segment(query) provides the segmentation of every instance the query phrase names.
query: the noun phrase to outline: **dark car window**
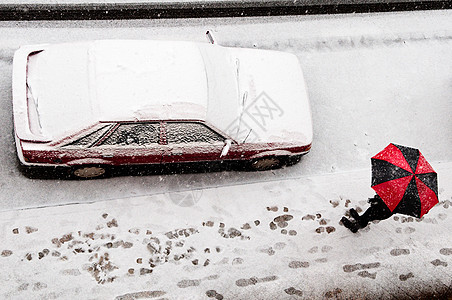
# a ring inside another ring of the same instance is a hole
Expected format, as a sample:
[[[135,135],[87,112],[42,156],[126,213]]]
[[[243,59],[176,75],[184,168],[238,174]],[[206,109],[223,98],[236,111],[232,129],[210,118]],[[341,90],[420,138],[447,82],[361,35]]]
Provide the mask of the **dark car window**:
[[[146,147],[144,146],[155,144],[159,144],[160,138],[160,127],[159,123],[156,122],[152,123],[131,123],[121,124],[103,141],[97,146],[113,145],[120,146],[124,146],[128,145],[141,147],[140,146]]]
[[[93,144],[105,134],[109,131],[108,130],[112,127],[111,123],[110,125],[106,125],[83,137],[78,139],[73,142],[68,144],[69,145],[65,145],[65,147],[76,147],[85,148],[90,146]]]
[[[199,123],[191,122],[169,122],[165,124],[166,139],[169,144],[176,144],[195,143],[199,142],[204,143],[208,143],[223,142],[224,138],[220,135],[203,124]]]

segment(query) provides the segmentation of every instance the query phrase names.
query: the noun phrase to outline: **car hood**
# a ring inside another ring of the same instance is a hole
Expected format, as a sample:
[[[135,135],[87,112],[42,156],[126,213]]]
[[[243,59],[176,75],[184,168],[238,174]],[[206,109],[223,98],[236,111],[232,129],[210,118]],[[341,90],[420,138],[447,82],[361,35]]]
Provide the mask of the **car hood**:
[[[280,52],[263,50],[230,48],[231,55],[236,59],[237,73],[241,104],[241,114],[230,134],[236,138],[238,142],[263,142],[267,143],[284,142],[307,145],[312,143],[312,124],[310,107],[304,77],[297,57],[293,54]]]

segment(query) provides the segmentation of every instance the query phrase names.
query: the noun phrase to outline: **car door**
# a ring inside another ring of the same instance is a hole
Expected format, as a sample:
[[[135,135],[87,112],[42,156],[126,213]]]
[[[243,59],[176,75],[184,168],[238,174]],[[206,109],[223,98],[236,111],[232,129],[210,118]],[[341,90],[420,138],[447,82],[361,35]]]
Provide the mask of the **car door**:
[[[163,124],[164,128],[163,128],[165,143],[167,144],[163,159],[163,163],[173,163],[188,162],[221,160],[220,156],[225,143],[225,138],[201,122],[181,121],[168,121]]]
[[[118,123],[109,134],[104,137],[91,147],[95,151],[100,152],[101,158],[110,161],[115,165],[144,164],[150,164],[161,163],[164,150],[164,148],[160,143],[161,129],[160,122],[133,122],[129,123]]]
[[[102,151],[91,147],[98,142],[101,138],[109,133],[115,124],[109,123],[104,123],[93,127],[80,134],[74,139],[70,137],[66,138],[72,140],[69,142],[65,142],[54,151],[55,158],[57,159],[59,163],[66,164],[73,164],[74,162],[85,161],[101,158]]]

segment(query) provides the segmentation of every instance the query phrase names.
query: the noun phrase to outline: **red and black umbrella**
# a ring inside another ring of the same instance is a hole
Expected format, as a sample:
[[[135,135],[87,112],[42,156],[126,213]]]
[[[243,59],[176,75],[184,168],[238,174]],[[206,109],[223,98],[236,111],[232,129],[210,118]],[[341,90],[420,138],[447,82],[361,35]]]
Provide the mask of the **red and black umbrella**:
[[[423,156],[418,149],[398,145],[394,144],[390,144],[383,150],[371,158],[372,166],[372,187],[393,213],[399,213],[409,215],[420,218],[429,211],[432,207],[438,203],[437,174]]]

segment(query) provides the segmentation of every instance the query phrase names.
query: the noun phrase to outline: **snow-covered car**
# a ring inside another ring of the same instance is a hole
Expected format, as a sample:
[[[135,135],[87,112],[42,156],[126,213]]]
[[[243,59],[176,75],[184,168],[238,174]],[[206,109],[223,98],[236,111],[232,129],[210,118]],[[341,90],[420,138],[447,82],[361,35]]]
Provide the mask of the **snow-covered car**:
[[[179,41],[103,40],[86,42],[24,46],[15,52],[13,70],[13,107],[16,147],[21,164],[27,166],[68,166],[73,174],[80,177],[101,177],[111,166],[216,161],[246,161],[256,170],[263,170],[297,162],[300,156],[310,151],[313,136],[310,108],[302,71],[296,56],[288,53],[264,50],[223,47],[214,44]]]

